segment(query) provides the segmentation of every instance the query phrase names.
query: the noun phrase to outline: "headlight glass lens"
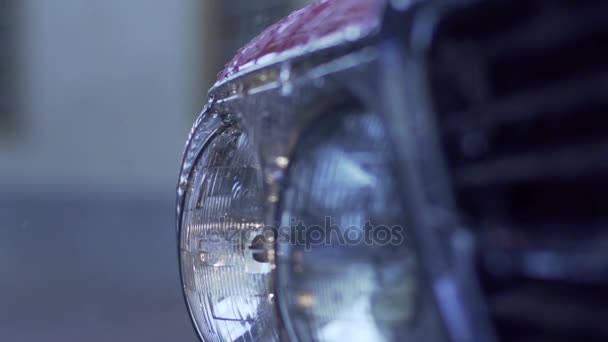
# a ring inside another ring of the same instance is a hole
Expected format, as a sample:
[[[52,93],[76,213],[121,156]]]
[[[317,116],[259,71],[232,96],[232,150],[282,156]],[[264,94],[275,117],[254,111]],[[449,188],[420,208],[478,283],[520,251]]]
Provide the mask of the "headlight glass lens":
[[[403,215],[391,171],[392,158],[383,125],[377,116],[363,112],[351,111],[324,120],[302,139],[292,161],[281,201],[281,232],[277,245],[277,270],[281,310],[291,333],[300,341],[401,341],[405,336],[403,332],[414,316],[417,287],[416,259],[408,239],[407,230],[402,225]]]
[[[269,341],[278,340],[276,316],[271,289],[271,267],[257,242],[261,236],[263,224],[263,208],[260,169],[256,154],[246,134],[233,127],[228,127],[211,141],[201,154],[192,171],[186,192],[180,232],[180,250],[182,278],[186,297],[193,320],[204,341]]]

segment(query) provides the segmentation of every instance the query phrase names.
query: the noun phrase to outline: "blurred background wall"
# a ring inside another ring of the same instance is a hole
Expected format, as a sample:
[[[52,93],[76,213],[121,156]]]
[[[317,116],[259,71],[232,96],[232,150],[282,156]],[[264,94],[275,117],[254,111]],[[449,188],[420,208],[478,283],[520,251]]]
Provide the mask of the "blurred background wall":
[[[182,151],[190,126],[206,100],[206,92],[221,67],[239,47],[271,23],[308,1],[266,0],[179,0],[0,0],[0,341],[196,341],[181,295],[175,244],[174,189]]]

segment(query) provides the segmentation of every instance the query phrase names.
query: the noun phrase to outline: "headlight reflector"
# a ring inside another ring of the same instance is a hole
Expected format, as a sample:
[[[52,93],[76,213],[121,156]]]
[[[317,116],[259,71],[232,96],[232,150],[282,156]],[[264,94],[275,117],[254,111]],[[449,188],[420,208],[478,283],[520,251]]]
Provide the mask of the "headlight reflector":
[[[304,137],[292,163],[282,198],[281,213],[281,228],[289,226],[288,233],[281,237],[277,246],[277,264],[280,304],[289,329],[300,341],[401,341],[404,337],[403,331],[414,314],[417,282],[416,259],[408,241],[404,227],[400,226],[403,216],[396,187],[391,172],[392,158],[382,123],[376,114],[356,112],[335,116],[316,125],[314,133]]]

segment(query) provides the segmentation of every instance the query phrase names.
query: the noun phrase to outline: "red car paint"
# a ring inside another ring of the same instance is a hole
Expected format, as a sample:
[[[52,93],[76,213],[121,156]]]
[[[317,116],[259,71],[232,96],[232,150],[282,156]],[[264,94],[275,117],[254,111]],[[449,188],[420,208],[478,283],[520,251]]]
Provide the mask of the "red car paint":
[[[218,75],[219,81],[227,78],[254,65],[257,60],[269,54],[284,52],[293,48],[306,45],[348,27],[354,26],[364,35],[377,28],[379,21],[379,16],[382,0],[326,0],[317,2],[291,14],[268,28],[237,52],[236,56],[232,59]]]

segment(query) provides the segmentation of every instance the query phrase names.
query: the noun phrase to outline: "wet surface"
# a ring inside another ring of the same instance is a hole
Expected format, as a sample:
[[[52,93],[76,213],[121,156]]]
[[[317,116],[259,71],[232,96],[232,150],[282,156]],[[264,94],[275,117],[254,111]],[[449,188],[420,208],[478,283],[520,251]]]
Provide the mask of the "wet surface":
[[[354,31],[355,36],[364,35],[374,29],[379,23],[380,6],[382,2],[377,0],[338,1],[331,0],[327,1],[320,1],[293,13],[268,28],[250,42],[241,48],[234,57],[218,75],[220,81],[248,68],[274,54],[283,53],[290,49],[316,42],[347,27]]]
[[[17,195],[3,192],[0,197],[0,341],[197,341],[187,314],[180,288],[175,239],[174,198],[170,196],[161,197],[152,195],[98,195],[78,196],[71,193],[25,194]]]

